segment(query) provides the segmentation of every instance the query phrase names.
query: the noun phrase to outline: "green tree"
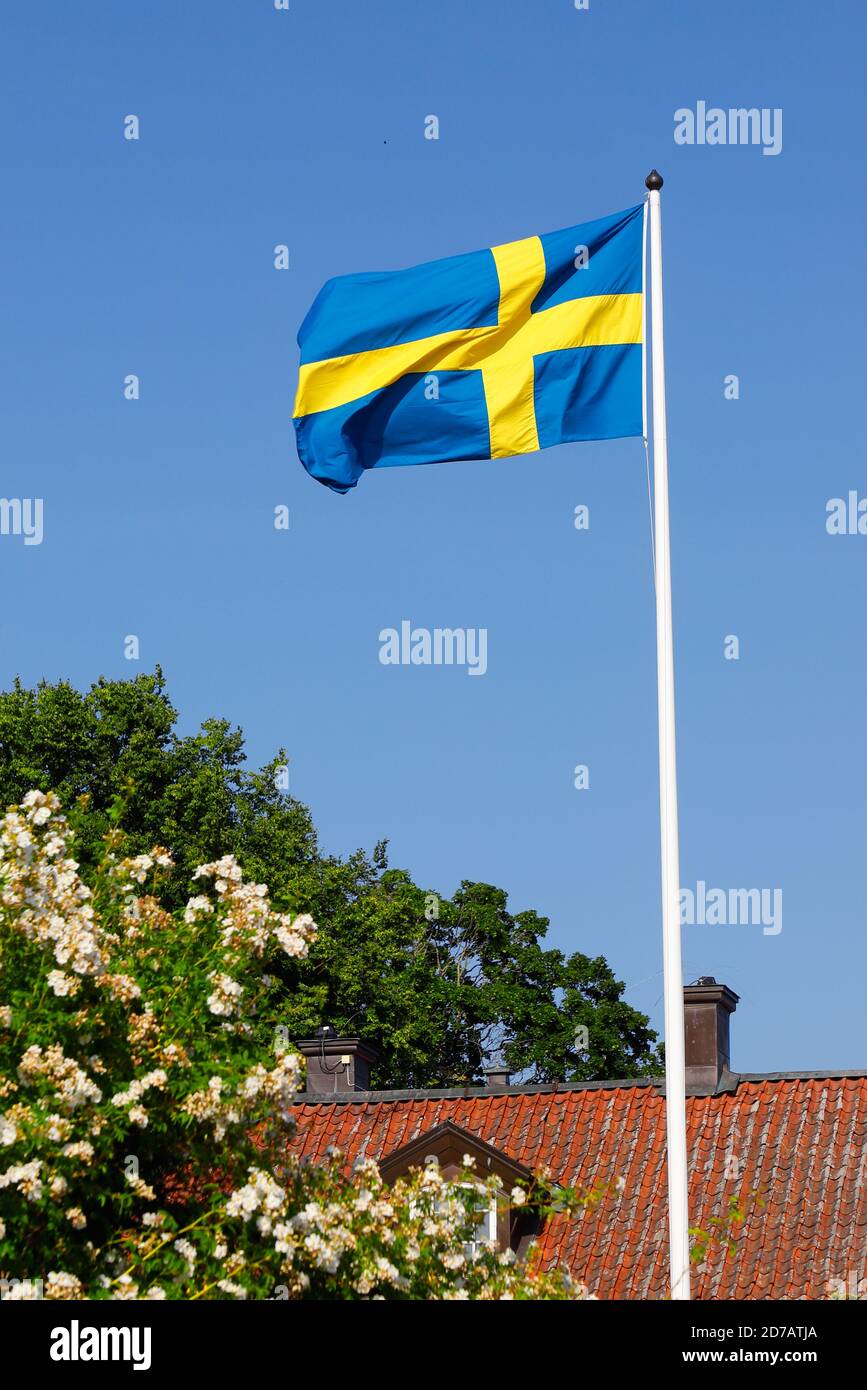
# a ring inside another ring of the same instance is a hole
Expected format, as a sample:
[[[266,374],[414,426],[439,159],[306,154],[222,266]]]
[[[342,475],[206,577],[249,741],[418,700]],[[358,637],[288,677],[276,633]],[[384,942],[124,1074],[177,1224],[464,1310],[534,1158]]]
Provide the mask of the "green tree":
[[[385,841],[341,859],[321,852],[309,810],[278,787],[277,769],[287,762],[283,749],[259,772],[246,767],[242,732],[223,719],[206,719],[198,733],[180,736],[160,668],[129,681],[99,680],[84,694],[64,682],[27,689],[18,682],[0,697],[0,801],[17,803],[32,786],[56,791],[65,805],[75,807],[76,853],[86,880],[100,859],[105,832],[114,827],[124,830],[132,854],[160,844],[168,847],[180,871],[161,887],[161,903],[171,911],[183,905],[181,888],[198,865],[228,853],[236,857],[248,878],[267,883],[276,906],[307,909],[324,926],[305,961],[283,963],[269,986],[292,1037],[308,1036],[325,1020],[341,1032],[357,1032],[381,1051],[372,1082],[381,1088],[462,1085],[480,1081],[485,1060],[498,1053],[514,1072],[531,1081],[617,1078],[659,1071],[660,1057],[647,1018],[630,1007],[605,959],[545,947],[548,921],[531,910],[512,915],[504,889],[465,880],[452,898],[416,884],[407,872],[389,866]]]

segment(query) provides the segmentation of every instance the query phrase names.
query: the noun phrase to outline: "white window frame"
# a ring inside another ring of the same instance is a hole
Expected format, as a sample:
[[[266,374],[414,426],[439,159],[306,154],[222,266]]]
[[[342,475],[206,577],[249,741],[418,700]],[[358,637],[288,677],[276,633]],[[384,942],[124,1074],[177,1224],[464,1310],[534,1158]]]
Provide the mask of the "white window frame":
[[[464,1243],[464,1251],[466,1255],[473,1253],[488,1245],[499,1246],[499,1200],[500,1194],[499,1190],[492,1194],[489,1202],[486,1207],[479,1206],[476,1210],[479,1219],[476,1225],[476,1235],[474,1239]]]

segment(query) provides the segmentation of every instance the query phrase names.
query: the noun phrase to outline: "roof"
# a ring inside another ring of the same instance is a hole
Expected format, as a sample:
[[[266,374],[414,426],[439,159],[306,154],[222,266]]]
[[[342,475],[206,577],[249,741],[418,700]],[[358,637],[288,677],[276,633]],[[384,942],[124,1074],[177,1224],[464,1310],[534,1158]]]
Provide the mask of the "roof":
[[[381,1160],[447,1120],[534,1171],[548,1165],[556,1181],[583,1189],[624,1179],[624,1189],[578,1219],[552,1218],[536,1238],[544,1266],[564,1265],[600,1298],[653,1299],[666,1297],[668,1260],[665,1157],[665,1101],[661,1085],[650,1080],[436,1091],[351,1093],[326,1097],[300,1096],[292,1108],[298,1125],[290,1147],[304,1158],[319,1162],[330,1144],[341,1148],[348,1170],[360,1157]],[[687,1097],[691,1225],[705,1229],[714,1218],[725,1217],[730,1197],[739,1197],[747,1213],[732,1254],[716,1243],[694,1271],[693,1297],[709,1299],[824,1299],[837,1279],[847,1286],[867,1276],[867,1076],[860,1071],[828,1074],[726,1075],[714,1094]]]
[[[412,1167],[423,1167],[429,1159],[434,1156],[447,1173],[451,1163],[460,1171],[468,1151],[482,1161],[482,1173],[485,1177],[494,1172],[503,1186],[510,1187],[517,1183],[527,1186],[533,1181],[533,1170],[504,1154],[502,1149],[497,1148],[449,1119],[428,1129],[390,1153],[380,1165],[381,1176],[389,1183]]]

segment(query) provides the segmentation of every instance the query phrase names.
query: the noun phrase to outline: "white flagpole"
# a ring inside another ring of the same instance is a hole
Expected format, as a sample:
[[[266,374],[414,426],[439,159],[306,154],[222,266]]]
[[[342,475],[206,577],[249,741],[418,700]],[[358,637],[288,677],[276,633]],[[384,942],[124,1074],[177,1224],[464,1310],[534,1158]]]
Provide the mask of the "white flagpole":
[[[653,419],[653,450],[660,802],[664,968],[664,1012],[666,1077],[667,1162],[671,1298],[677,1301],[690,1299],[687,1144],[686,1140],[684,1014],[679,898],[680,888],[676,765],[673,642],[671,587],[666,407],[664,361],[660,191],[664,180],[654,169],[645,180],[649,192],[651,288],[651,363]]]

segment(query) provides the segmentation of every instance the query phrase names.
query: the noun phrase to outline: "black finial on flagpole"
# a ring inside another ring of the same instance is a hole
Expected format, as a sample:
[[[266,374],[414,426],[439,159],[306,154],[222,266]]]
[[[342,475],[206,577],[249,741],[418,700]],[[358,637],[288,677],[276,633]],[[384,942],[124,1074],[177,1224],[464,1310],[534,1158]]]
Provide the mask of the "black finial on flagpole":
[[[663,178],[654,168],[645,179],[645,184],[648,190],[653,191],[659,191],[663,186]]]

